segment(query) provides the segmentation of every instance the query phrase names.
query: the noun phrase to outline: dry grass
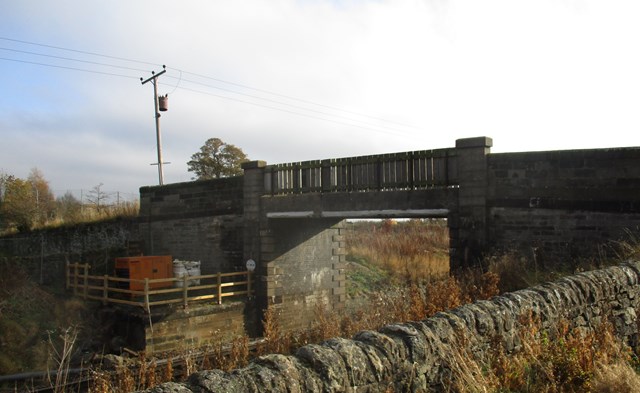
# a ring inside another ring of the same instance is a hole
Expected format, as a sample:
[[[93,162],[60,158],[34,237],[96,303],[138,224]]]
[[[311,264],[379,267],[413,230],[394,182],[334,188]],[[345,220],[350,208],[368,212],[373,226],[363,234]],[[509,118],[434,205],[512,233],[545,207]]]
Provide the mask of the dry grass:
[[[597,393],[640,393],[640,377],[627,361],[617,363],[600,365],[595,372],[591,388],[592,392]]]
[[[498,338],[482,358],[478,358],[464,334],[460,334],[452,341],[449,360],[443,365],[451,371],[443,389],[450,392],[496,393],[507,392],[637,392],[639,377],[633,370],[634,361],[630,349],[615,338],[612,324],[605,322],[593,331],[570,329],[568,323],[562,322],[552,333],[543,333],[538,322],[527,313],[519,319],[520,349],[514,353],[506,353]],[[403,291],[395,291],[387,296],[379,296],[369,311],[347,316],[318,306],[316,323],[308,330],[297,332],[281,332],[276,309],[270,308],[266,311],[264,323],[269,337],[257,355],[274,352],[290,354],[300,345],[317,342],[336,336],[350,337],[357,331],[376,328],[392,322],[425,317],[438,310],[431,302],[429,295],[418,286],[412,286]],[[112,378],[96,377],[91,391],[99,393],[134,390],[150,387],[154,384],[172,380],[171,361],[164,368],[154,367],[148,361],[146,368],[135,375],[128,371],[130,367],[120,367]],[[212,347],[200,363],[189,369],[188,372],[216,368],[228,371],[246,365],[251,358],[246,337],[239,337],[229,345]],[[442,309],[468,296],[456,281],[446,280],[438,293],[451,292],[440,296]]]
[[[413,320],[421,320],[442,311],[459,306],[468,302],[488,298],[497,294],[496,278],[490,273],[470,275],[464,284],[452,277],[433,281],[428,285],[411,284],[406,286],[391,287],[386,290],[373,293],[368,296],[366,309],[350,312],[331,310],[320,304],[316,306],[314,321],[308,330],[282,332],[277,309],[272,306],[265,311],[263,323],[265,343],[259,348],[259,354],[272,353],[290,354],[301,346],[311,343],[318,343],[333,337],[351,337],[361,330],[375,330],[389,324]]]
[[[540,331],[538,322],[531,319],[530,315],[526,315],[521,318],[519,336],[522,344],[520,350],[511,354],[506,354],[501,344],[496,344],[486,357],[479,359],[470,351],[463,337],[458,337],[457,344],[452,346],[452,356],[446,365],[451,371],[447,386],[450,392],[568,392],[638,392],[640,378],[634,371],[630,362],[632,358],[628,347],[614,337],[612,324],[604,323],[592,331],[568,328],[568,323],[562,322],[552,337]]]
[[[322,305],[317,306],[315,322],[308,330],[294,332],[283,332],[276,307],[264,311],[264,342],[254,354],[249,352],[249,337],[239,337],[231,343],[214,345],[205,349],[203,356],[197,356],[194,351],[186,349],[175,357],[161,363],[155,359],[146,359],[143,355],[132,363],[120,366],[113,372],[95,371],[90,391],[98,393],[140,390],[201,370],[216,368],[230,370],[246,365],[254,355],[273,353],[290,354],[302,345],[319,342],[335,336],[350,337],[362,330],[374,330],[394,322],[424,319],[440,311],[450,309],[478,299],[486,299],[498,294],[501,290],[532,285],[542,278],[552,278],[534,261],[508,253],[491,259],[488,271],[470,270],[453,277],[446,274],[448,267],[429,258],[446,250],[448,237],[444,223],[419,221],[397,224],[387,221],[349,235],[349,241],[361,243],[348,245],[351,253],[388,273],[388,282],[384,290],[369,291],[365,308],[349,313],[328,309]],[[463,334],[458,336],[447,365],[451,373],[446,389],[451,392],[638,392],[640,381],[633,368],[637,365],[628,348],[615,338],[611,324],[605,323],[594,331],[572,330],[564,322],[552,333],[541,333],[538,322],[525,314],[520,320],[520,349],[514,353],[506,353],[502,345],[494,344],[483,358],[477,358]],[[633,256],[631,242],[623,245]],[[1,303],[3,313],[14,311]],[[410,264],[417,261],[424,267],[416,268]],[[14,291],[10,282],[6,290]],[[417,252],[421,257],[411,255]]]
[[[41,223],[34,223],[28,230],[36,230],[50,228],[56,228],[87,223],[93,223],[124,218],[134,218],[139,216],[139,201],[135,201],[124,201],[116,204],[104,205],[99,208],[89,205],[78,205],[74,211],[70,212],[60,212]],[[0,235],[10,235],[20,232],[15,226],[10,226],[5,228],[0,228]]]
[[[445,222],[441,220],[413,220],[402,222],[391,220],[385,220],[380,222],[359,222],[351,225],[351,230],[347,232],[347,253],[353,260],[364,259],[390,273],[394,279],[406,282],[416,282],[427,279],[448,274],[449,268],[448,243],[449,245],[448,229]]]
[[[59,351],[63,350],[57,345],[60,337],[64,337],[70,326],[75,326],[74,332],[82,338],[88,335],[85,328],[89,320],[86,304],[79,300],[62,298],[48,292],[31,280],[20,266],[7,260],[0,263],[0,375],[19,373],[34,370],[44,370],[52,368],[58,368],[58,364],[54,364],[57,357],[50,358],[49,353],[52,349]],[[51,344],[56,344],[53,348]]]

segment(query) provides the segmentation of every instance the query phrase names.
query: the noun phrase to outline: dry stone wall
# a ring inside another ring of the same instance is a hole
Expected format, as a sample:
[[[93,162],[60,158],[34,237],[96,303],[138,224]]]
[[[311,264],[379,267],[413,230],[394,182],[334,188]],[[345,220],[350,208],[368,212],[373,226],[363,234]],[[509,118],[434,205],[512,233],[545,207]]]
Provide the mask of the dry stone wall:
[[[447,377],[451,371],[452,346],[456,346],[456,337],[463,333],[471,354],[481,354],[488,348],[491,341],[499,338],[507,351],[512,351],[520,345],[517,333],[520,326],[519,317],[529,312],[541,321],[542,329],[552,334],[560,321],[566,320],[574,327],[589,329],[598,325],[606,317],[614,324],[617,335],[636,347],[638,343],[637,309],[640,296],[640,262],[629,262],[622,265],[596,271],[582,273],[553,282],[467,305],[434,316],[426,320],[386,326],[378,331],[362,331],[352,339],[335,338],[318,345],[308,345],[301,348],[292,356],[268,355],[259,358],[246,367],[228,373],[218,370],[205,371],[194,374],[184,383],[168,383],[150,390],[156,392],[383,392],[388,390],[417,392],[446,390]]]

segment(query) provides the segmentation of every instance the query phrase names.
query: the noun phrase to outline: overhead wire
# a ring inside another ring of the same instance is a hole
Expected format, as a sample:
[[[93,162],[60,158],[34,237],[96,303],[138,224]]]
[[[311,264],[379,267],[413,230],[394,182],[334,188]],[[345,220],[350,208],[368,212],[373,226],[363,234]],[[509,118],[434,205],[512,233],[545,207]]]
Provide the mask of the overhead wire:
[[[345,120],[361,123],[365,125],[397,131],[393,128],[381,125],[378,125],[349,117],[330,113],[323,111],[304,107],[297,105],[295,105],[280,101],[262,97],[250,94],[238,92],[230,89],[214,86],[191,80],[182,79],[182,81],[199,85],[210,88],[244,96],[268,102],[280,105],[288,106],[297,109],[310,112],[338,118]],[[174,78],[176,77],[168,76],[170,78]]]
[[[165,75],[170,78],[179,79],[173,88],[172,93],[179,89],[195,92],[238,102],[262,107],[283,112],[344,125],[402,136],[408,135],[390,126],[375,124],[343,115],[332,113],[259,96],[183,78],[183,74],[191,75],[205,79],[286,99],[335,111],[371,119],[390,124],[394,124],[404,127],[420,129],[418,127],[335,107],[274,92],[216,78],[176,68],[168,67],[166,69],[180,72],[180,77]],[[0,37],[0,40],[71,52],[121,61],[157,66],[156,63],[103,54],[51,45],[44,44],[4,37]],[[180,86],[181,82],[196,84],[207,88],[214,89],[303,111],[344,120],[361,124],[361,125],[334,120],[295,111],[257,103],[227,96],[205,92]],[[143,69],[61,56],[9,48],[0,48],[2,50],[31,55],[109,67],[132,71],[144,72],[148,71]],[[102,71],[91,70],[82,68],[0,57],[1,60],[51,67],[98,74],[138,79],[138,77]]]
[[[350,121],[360,122],[368,126],[361,125],[339,121],[276,107],[231,97],[179,86],[180,79],[177,84],[173,87],[172,94],[177,89],[188,91],[241,103],[279,111],[300,116],[347,126],[398,136],[406,136],[405,134],[398,132],[388,127],[383,126],[386,130],[375,128],[375,125],[368,123],[364,123],[360,121],[346,117],[306,108],[259,97],[237,92],[227,89],[201,84],[200,85],[233,93],[264,100],[274,103],[285,105],[295,108],[329,116],[340,118]],[[0,57],[1,60],[62,69],[119,77],[137,80],[139,77],[114,73],[53,64]],[[198,84],[197,82],[189,81],[190,82]],[[159,84],[170,86],[164,83]]]
[[[14,49],[10,48],[0,47],[0,50],[9,51],[17,53],[27,54],[36,56],[52,58],[69,61],[79,62],[89,64],[104,66],[115,68],[130,70],[141,72],[147,72],[148,70],[137,68],[116,65],[98,62],[78,59],[68,57],[58,56],[29,51]]]
[[[113,76],[134,79],[139,79],[133,76],[114,73],[102,71],[92,70],[75,67],[66,66],[36,62],[24,60],[0,57],[0,60],[29,64],[54,68],[57,68],[83,72]]]
[[[178,80],[172,91],[168,94],[173,94],[176,90],[180,84],[180,83],[182,80],[182,72],[183,71],[179,70],[180,72]]]
[[[403,134],[362,126],[356,124],[348,123],[307,114],[276,107],[270,106],[226,96],[221,95],[189,88],[181,86],[180,89],[192,92],[211,96],[225,99],[233,101],[279,111],[296,115],[329,122],[368,130],[399,136],[407,136]],[[158,83],[161,85],[167,85],[164,83]]]
[[[101,54],[93,52],[62,47],[38,43],[22,40],[5,37],[0,37],[0,40],[2,40],[19,43],[37,46],[60,50],[78,53],[101,57],[130,62],[150,65],[157,66],[157,63],[131,59],[120,57]]]
[[[365,114],[340,108],[307,100],[283,94],[278,93],[263,89],[257,88],[242,84],[228,81],[196,73],[184,71],[184,73],[219,82],[243,88],[276,96],[309,104],[325,108],[355,115],[369,118],[410,128],[420,129],[419,127],[390,120]]]

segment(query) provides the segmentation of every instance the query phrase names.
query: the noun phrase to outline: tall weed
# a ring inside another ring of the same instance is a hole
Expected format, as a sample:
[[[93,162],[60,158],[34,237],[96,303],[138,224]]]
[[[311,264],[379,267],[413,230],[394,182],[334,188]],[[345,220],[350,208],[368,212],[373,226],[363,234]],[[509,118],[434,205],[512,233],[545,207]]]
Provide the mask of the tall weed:
[[[470,351],[464,340],[458,337],[455,345],[451,349],[452,355],[445,365],[452,370],[447,385],[452,392],[559,392],[637,392],[640,386],[627,381],[640,381],[639,376],[635,375],[629,362],[631,358],[629,348],[614,337],[612,324],[605,322],[593,330],[571,329],[566,321],[562,321],[553,334],[541,333],[539,321],[532,319],[530,314],[525,314],[520,318],[519,329],[520,349],[513,353],[507,353],[498,339],[486,356],[480,358]],[[616,381],[612,379],[612,375],[624,375],[626,379]],[[613,387],[619,390],[609,390]]]
[[[437,276],[447,275],[449,268],[448,246],[449,242],[448,229],[445,222],[441,220],[412,220],[400,223],[393,220],[385,220],[381,222],[360,222],[352,224],[347,232],[347,250],[349,257],[353,260],[364,259],[390,273],[393,279],[403,282],[417,282]]]

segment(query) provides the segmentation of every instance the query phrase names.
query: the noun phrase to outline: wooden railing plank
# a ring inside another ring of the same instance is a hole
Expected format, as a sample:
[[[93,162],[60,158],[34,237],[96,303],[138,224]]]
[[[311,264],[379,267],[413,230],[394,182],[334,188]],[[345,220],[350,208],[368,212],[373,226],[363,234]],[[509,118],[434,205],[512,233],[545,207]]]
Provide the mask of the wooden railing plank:
[[[149,312],[152,306],[181,303],[186,307],[192,302],[217,299],[217,303],[221,304],[223,298],[227,297],[245,295],[250,296],[253,292],[251,285],[251,272],[242,272],[220,273],[210,275],[192,276],[185,276],[181,278],[149,279],[138,280],[134,279],[108,276],[109,275],[95,276],[89,274],[89,264],[70,263],[66,264],[66,277],[68,289],[73,289],[75,295],[81,296],[85,299],[101,301],[103,304],[112,303],[138,306]],[[151,284],[182,282],[182,287],[150,289]],[[122,288],[122,283],[128,284],[127,288],[131,287],[130,283],[144,283],[144,290],[134,290]],[[171,296],[178,295],[174,298],[166,299],[156,299],[157,296]],[[203,282],[203,284],[195,285],[188,285],[194,281]],[[116,298],[116,293],[130,299]],[[205,280],[214,280],[213,284],[207,284]],[[142,297],[141,301],[132,299],[136,297]],[[200,292],[200,294],[193,296],[188,295]],[[208,295],[205,291],[212,291]],[[81,295],[77,292],[81,289]],[[241,289],[244,285],[246,290]],[[119,286],[110,286],[114,284]]]
[[[457,186],[455,149],[438,149],[387,154],[290,163],[268,166],[265,171],[265,181],[273,185],[266,192],[272,195],[318,192],[373,191],[399,190]]]

